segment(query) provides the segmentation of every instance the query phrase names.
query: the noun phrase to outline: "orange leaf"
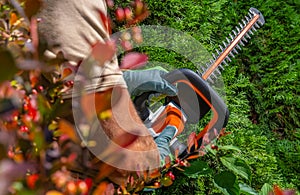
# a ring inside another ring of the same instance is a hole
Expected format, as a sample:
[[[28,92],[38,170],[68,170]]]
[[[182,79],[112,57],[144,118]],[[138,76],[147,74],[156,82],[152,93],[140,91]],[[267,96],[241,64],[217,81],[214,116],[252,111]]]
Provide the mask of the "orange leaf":
[[[105,181],[102,182],[98,185],[96,189],[93,193],[93,195],[113,195],[114,193],[111,188],[112,186],[112,184]]]
[[[14,25],[18,19],[16,13],[12,12],[10,15],[10,17],[9,22],[10,26]]]
[[[44,195],[62,195],[64,194],[60,192],[55,190],[53,190],[46,192],[46,194]]]
[[[102,163],[99,168],[99,172],[97,176],[97,179],[101,180],[102,179],[108,176],[114,171],[116,170],[116,168],[105,163]]]
[[[200,153],[196,153],[198,154],[188,156],[186,159],[188,160],[195,159],[199,158],[201,156]]]
[[[166,156],[165,161],[165,166],[167,170],[171,165],[171,161],[170,156]]]
[[[161,174],[159,169],[157,169],[155,170],[150,173],[150,177],[151,179],[159,177]]]
[[[123,57],[123,58],[121,62],[120,68],[123,69],[135,69],[144,65],[148,62],[148,56],[146,54],[142,54],[137,52],[132,52],[127,54]]]
[[[58,125],[58,129],[60,130],[57,130],[63,134],[68,135],[71,140],[77,143],[79,143],[79,140],[76,134],[76,131],[71,123],[63,119],[61,119],[60,121],[59,119]]]
[[[64,68],[63,71],[61,80],[62,79],[63,79],[70,75],[71,73],[72,75],[72,70],[69,68]]]

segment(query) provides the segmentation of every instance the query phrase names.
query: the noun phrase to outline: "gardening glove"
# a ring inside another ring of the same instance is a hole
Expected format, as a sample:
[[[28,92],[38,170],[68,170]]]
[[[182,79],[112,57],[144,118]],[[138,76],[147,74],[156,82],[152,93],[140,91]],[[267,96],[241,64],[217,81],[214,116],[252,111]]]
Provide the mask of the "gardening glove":
[[[163,80],[163,76],[167,73],[167,71],[161,68],[156,68],[154,69],[143,70],[125,71],[123,74],[124,79],[126,82],[128,89],[129,92],[131,96],[137,96],[143,94],[141,93],[150,92],[155,92],[164,94],[169,96],[173,96],[177,95],[177,88],[164,79]]]
[[[167,156],[171,154],[169,146],[170,144],[170,143],[177,131],[176,127],[174,126],[168,125],[154,140],[156,144],[160,154],[160,160],[163,161],[164,161]]]

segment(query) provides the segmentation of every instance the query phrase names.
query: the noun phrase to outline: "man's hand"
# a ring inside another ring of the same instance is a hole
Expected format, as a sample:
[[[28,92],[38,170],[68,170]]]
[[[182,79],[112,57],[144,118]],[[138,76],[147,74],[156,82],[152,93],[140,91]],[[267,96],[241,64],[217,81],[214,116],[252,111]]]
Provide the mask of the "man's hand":
[[[155,92],[164,94],[169,96],[173,96],[177,95],[177,88],[164,79],[163,78],[163,77],[167,72],[161,69],[151,69],[147,70],[125,71],[123,75],[128,87],[128,90],[131,96],[137,96],[143,94],[141,93],[150,92]]]

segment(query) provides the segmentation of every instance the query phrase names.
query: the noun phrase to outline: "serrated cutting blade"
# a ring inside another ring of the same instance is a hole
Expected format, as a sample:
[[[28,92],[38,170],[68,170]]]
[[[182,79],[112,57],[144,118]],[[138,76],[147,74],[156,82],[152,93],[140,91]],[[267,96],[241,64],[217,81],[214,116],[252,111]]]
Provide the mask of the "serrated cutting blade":
[[[237,51],[242,49],[240,48],[245,45],[251,37],[250,38],[249,31],[251,35],[253,35],[255,31],[259,28],[264,25],[265,21],[263,16],[260,11],[255,8],[250,8],[247,16],[240,23],[232,30],[233,36],[230,32],[229,37],[226,37],[227,45],[226,45],[224,44],[225,42],[224,40],[222,43],[225,45],[221,45],[218,47],[222,50],[220,52],[217,48],[216,53],[217,54],[212,54],[213,58],[207,66],[203,70],[202,77],[204,80],[213,81],[213,78],[210,78],[213,73],[215,78],[215,76],[214,72],[216,71],[216,75],[219,75],[220,71],[219,69],[218,69],[223,62],[227,62],[225,60],[226,58],[229,63],[231,60],[229,56],[234,57],[233,52],[236,54],[239,52]]]

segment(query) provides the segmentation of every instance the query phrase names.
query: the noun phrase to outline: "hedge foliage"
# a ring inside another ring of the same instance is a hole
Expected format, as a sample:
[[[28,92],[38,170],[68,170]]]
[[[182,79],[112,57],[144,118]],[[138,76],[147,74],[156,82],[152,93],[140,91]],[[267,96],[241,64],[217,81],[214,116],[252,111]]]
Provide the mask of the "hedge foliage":
[[[241,148],[241,153],[235,154],[246,161],[251,167],[253,176],[250,185],[257,190],[261,188],[264,183],[279,184],[285,187],[300,189],[299,182],[299,170],[300,151],[299,147],[300,129],[299,115],[300,111],[299,84],[300,60],[299,49],[300,32],[299,28],[300,18],[299,12],[300,2],[296,0],[282,1],[261,0],[257,1],[231,1],[227,0],[213,1],[176,0],[160,1],[147,0],[151,14],[144,24],[168,26],[188,33],[201,42],[208,51],[213,52],[218,46],[247,13],[250,7],[254,7],[261,11],[265,18],[266,22],[262,29],[258,30],[247,45],[226,69],[222,75],[225,88],[227,104],[231,113],[227,130],[233,133],[222,140],[222,144],[232,144]],[[210,191],[209,178],[200,177],[193,179],[183,176],[182,180],[174,184],[171,189],[155,192],[155,194],[177,194],[184,192],[188,194],[200,194],[213,193],[214,190]],[[178,67],[188,67],[195,70],[193,66],[174,53],[157,48],[148,48],[144,50],[153,61],[163,61]]]

